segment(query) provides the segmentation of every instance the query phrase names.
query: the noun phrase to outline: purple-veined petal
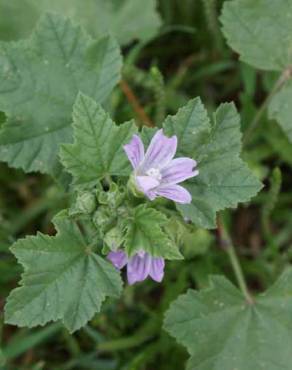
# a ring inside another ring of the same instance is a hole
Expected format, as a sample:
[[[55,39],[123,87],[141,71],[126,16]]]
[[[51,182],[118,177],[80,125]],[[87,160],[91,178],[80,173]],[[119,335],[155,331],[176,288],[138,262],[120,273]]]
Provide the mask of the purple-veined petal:
[[[122,269],[127,263],[127,257],[124,251],[120,250],[116,250],[118,251],[112,251],[107,255],[107,259],[111,261],[114,266],[118,269]]]
[[[161,168],[170,162],[174,156],[176,152],[177,146],[177,136],[168,137],[163,134],[163,129],[159,129],[153,137],[147,150],[143,161],[141,165],[141,172],[144,173],[151,168]]]
[[[148,191],[158,186],[160,183],[159,181],[149,176],[136,176],[135,179],[137,186],[139,189],[141,191],[146,194],[147,194]]]
[[[137,282],[139,282],[145,280],[149,274],[150,267],[151,263],[151,258],[149,254],[144,252],[143,257],[141,254],[137,254],[132,257],[129,261],[127,265],[127,276],[129,284],[131,285]]]
[[[150,190],[146,193],[145,194],[149,199],[149,200],[153,201],[157,196],[156,192],[154,191],[156,190]]]
[[[123,147],[126,153],[128,158],[132,165],[135,170],[142,161],[143,161],[144,157],[144,147],[143,143],[141,139],[138,135],[133,135],[133,136],[130,142]]]
[[[158,282],[161,282],[163,278],[164,274],[164,270],[165,262],[163,258],[159,257],[158,258],[152,257],[151,264],[150,268],[149,275],[152,279]]]
[[[158,195],[169,199],[182,204],[187,204],[191,203],[192,198],[191,195],[186,189],[179,185],[164,185],[160,186],[156,189],[155,190],[156,195]]]
[[[179,183],[194,176],[198,175],[199,171],[195,169],[197,162],[190,158],[183,157],[177,158],[172,160],[169,164],[162,169],[161,170],[162,179],[162,183],[169,184],[174,184]]]

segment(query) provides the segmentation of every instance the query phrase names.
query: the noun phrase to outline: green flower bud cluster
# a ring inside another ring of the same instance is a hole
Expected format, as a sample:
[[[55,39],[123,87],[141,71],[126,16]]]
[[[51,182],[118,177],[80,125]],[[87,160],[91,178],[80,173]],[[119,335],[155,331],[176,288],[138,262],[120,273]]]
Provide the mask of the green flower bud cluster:
[[[127,208],[124,204],[126,197],[126,193],[124,189],[118,187],[115,183],[111,183],[110,187],[108,191],[103,190],[98,192],[97,197],[99,206],[93,215],[93,222],[95,226],[99,231],[102,238],[104,242],[104,251],[105,253],[111,250],[115,250],[119,248],[123,242],[124,238],[124,220],[128,213]]]
[[[97,196],[98,200],[99,203],[103,205],[107,205],[108,207],[116,209],[118,207],[122,204],[125,199],[126,194],[124,189],[123,188],[119,188],[117,184],[113,183],[112,182],[108,191],[100,191]]]

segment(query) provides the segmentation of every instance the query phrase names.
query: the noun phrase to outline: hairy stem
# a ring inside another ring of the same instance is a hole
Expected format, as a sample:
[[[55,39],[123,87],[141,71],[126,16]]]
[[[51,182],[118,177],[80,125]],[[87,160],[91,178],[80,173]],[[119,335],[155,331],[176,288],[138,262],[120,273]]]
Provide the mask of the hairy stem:
[[[244,146],[248,141],[250,139],[251,135],[259,123],[263,115],[272,99],[275,95],[283,86],[286,82],[291,77],[292,73],[292,68],[290,67],[286,69],[285,69],[276,82],[274,86],[260,107],[251,123],[247,129],[244,135],[242,142]]]
[[[251,295],[248,289],[240,263],[234,247],[230,237],[219,216],[217,222],[217,227],[219,239],[222,248],[226,252],[228,256],[239,287],[247,302],[250,304],[254,303],[253,297]]]

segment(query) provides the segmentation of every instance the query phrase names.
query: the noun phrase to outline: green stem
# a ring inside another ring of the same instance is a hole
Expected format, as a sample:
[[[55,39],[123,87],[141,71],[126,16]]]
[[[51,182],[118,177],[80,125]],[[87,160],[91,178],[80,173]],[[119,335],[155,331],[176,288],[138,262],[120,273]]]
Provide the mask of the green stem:
[[[285,69],[278,79],[270,92],[260,107],[251,123],[247,129],[244,135],[243,140],[243,145],[245,145],[250,138],[251,135],[255,128],[256,128],[268,106],[272,99],[275,95],[282,87],[291,76],[292,74],[292,68],[290,67],[286,69]]]
[[[244,276],[239,260],[232,242],[230,237],[226,229],[223,224],[218,217],[218,232],[222,248],[225,250],[228,256],[234,273],[239,287],[246,300],[249,304],[253,304],[254,300],[249,291]]]
[[[151,336],[148,335],[150,334],[138,334],[140,335],[135,335],[114,340],[105,342],[98,345],[98,350],[102,352],[107,352],[118,351],[131,348],[136,347],[142,344],[148,340]]]
[[[105,352],[119,351],[139,346],[152,338],[153,338],[159,329],[160,324],[158,320],[152,317],[146,323],[137,333],[131,336],[127,337],[120,338],[115,340],[98,343],[97,347],[98,351]]]
[[[237,256],[234,248],[232,244],[226,249],[226,251],[228,255],[235,275],[240,289],[248,302],[253,304],[253,299],[250,294],[248,290],[246,282],[243,273],[242,269]]]

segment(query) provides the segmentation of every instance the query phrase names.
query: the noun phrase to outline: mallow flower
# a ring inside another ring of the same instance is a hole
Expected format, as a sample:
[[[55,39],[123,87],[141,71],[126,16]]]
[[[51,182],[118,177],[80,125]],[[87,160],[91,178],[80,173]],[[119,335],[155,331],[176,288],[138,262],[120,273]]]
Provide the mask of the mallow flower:
[[[163,134],[162,128],[155,133],[145,154],[143,142],[138,135],[134,135],[129,143],[124,145],[124,149],[130,162],[134,170],[131,180],[138,191],[145,194],[150,200],[154,200],[158,196],[164,197],[179,203],[186,204],[191,202],[191,194],[183,187],[177,184],[198,175],[197,162],[191,158],[183,157],[173,159],[177,149],[177,136],[168,137]]]
[[[128,258],[126,254],[123,250],[119,250],[115,251],[111,251],[107,256],[107,257],[117,269],[121,269],[127,265],[127,275],[128,283],[131,284],[142,281],[149,277],[158,282],[162,281],[164,274],[164,267],[165,263],[163,258],[159,257],[153,257],[145,251],[140,251],[133,256]]]

